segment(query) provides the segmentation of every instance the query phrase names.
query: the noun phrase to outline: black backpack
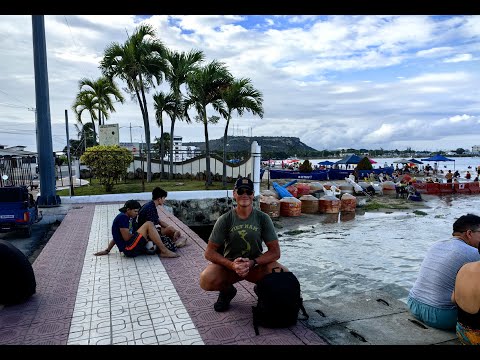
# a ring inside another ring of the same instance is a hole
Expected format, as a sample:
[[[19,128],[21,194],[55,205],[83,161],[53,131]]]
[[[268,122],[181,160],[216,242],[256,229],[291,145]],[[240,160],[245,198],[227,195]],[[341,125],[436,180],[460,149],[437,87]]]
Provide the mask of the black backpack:
[[[271,328],[281,328],[293,326],[297,323],[299,309],[307,320],[308,316],[305,310],[301,296],[300,285],[299,281],[293,273],[283,271],[283,269],[277,267],[272,269],[272,273],[268,274],[256,283],[256,291],[258,298],[257,306],[252,306],[253,318],[253,323],[256,335],[259,335],[258,325]],[[281,271],[274,271],[278,269]]]

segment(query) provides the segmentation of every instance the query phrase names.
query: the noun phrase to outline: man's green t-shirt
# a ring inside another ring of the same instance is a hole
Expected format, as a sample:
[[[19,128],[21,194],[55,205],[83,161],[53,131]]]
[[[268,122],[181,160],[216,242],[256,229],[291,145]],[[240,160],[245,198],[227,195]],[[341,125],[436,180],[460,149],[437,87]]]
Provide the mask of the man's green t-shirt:
[[[257,209],[253,209],[249,217],[245,220],[240,219],[234,210],[232,210],[220,216],[215,224],[208,241],[224,246],[223,256],[232,261],[238,257],[242,257],[254,259],[263,253],[262,240],[266,243],[273,240],[277,240],[277,235],[271,219],[267,214]]]

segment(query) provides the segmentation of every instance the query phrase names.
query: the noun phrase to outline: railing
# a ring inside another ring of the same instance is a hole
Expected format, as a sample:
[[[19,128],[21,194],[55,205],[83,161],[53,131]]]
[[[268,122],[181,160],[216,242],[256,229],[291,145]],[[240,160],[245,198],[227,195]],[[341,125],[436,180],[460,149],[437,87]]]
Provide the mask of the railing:
[[[19,185],[31,186],[35,177],[35,170],[32,169],[32,163],[36,163],[36,158],[29,156],[22,157],[14,156],[0,156],[0,187],[13,186],[21,186]]]

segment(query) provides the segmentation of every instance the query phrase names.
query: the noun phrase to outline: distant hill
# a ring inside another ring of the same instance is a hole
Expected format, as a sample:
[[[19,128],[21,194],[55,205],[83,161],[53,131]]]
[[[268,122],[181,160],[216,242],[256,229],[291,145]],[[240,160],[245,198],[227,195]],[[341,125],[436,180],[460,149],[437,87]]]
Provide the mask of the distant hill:
[[[262,154],[271,153],[286,153],[293,157],[296,154],[304,154],[308,152],[316,152],[317,150],[301,142],[299,138],[295,137],[257,136],[250,137],[246,136],[229,136],[227,143],[228,145],[227,152],[234,152],[249,151],[251,147],[251,142],[256,141],[261,147]],[[210,145],[210,151],[223,151],[223,138],[219,139],[209,141]],[[205,142],[186,142],[181,145],[188,146],[195,146],[202,150],[205,150]]]

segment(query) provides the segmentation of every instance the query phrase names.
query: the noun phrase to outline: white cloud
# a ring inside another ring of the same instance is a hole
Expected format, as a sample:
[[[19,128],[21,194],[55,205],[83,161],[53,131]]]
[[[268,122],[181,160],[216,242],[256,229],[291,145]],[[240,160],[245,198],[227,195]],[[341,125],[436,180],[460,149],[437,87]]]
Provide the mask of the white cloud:
[[[66,143],[64,110],[69,110],[70,137],[75,138],[73,124],[75,120],[70,108],[78,89],[78,81],[85,76],[94,79],[100,76],[99,62],[106,47],[114,42],[123,43],[141,21],[151,23],[157,30],[159,39],[168,47],[178,51],[203,50],[207,61],[215,59],[224,62],[235,77],[248,77],[263,94],[265,114],[263,120],[248,113],[241,118],[234,117],[229,133],[238,134],[296,136],[308,145],[318,149],[373,147],[430,149],[468,147],[478,144],[471,134],[478,125],[480,104],[480,71],[473,61],[479,58],[480,16],[283,16],[224,16],[216,15],[194,16],[153,16],[145,20],[130,15],[100,16],[60,16],[45,16],[50,108],[54,150],[62,150]],[[33,60],[31,16],[0,16],[0,48],[2,55],[0,66],[0,143],[11,146],[25,144],[28,150],[36,150],[34,114],[29,108],[35,107],[35,85]],[[126,94],[127,104],[118,104],[108,123],[120,123],[120,141],[129,141],[128,125],[142,124],[139,106]],[[175,135],[183,136],[184,141],[204,141],[201,125],[176,122]],[[155,123],[151,91],[148,95],[149,110],[152,139],[160,133]],[[209,126],[210,139],[222,137],[225,123],[222,119],[217,125]],[[134,141],[141,141],[141,128],[133,131]],[[170,129],[169,119],[165,119],[166,129]],[[162,84],[159,89],[165,90],[168,85]],[[124,88],[125,84],[117,80],[120,87]]]
[[[472,61],[473,59],[473,58],[472,54],[459,54],[452,57],[444,60],[445,63],[454,63],[468,61]]]

